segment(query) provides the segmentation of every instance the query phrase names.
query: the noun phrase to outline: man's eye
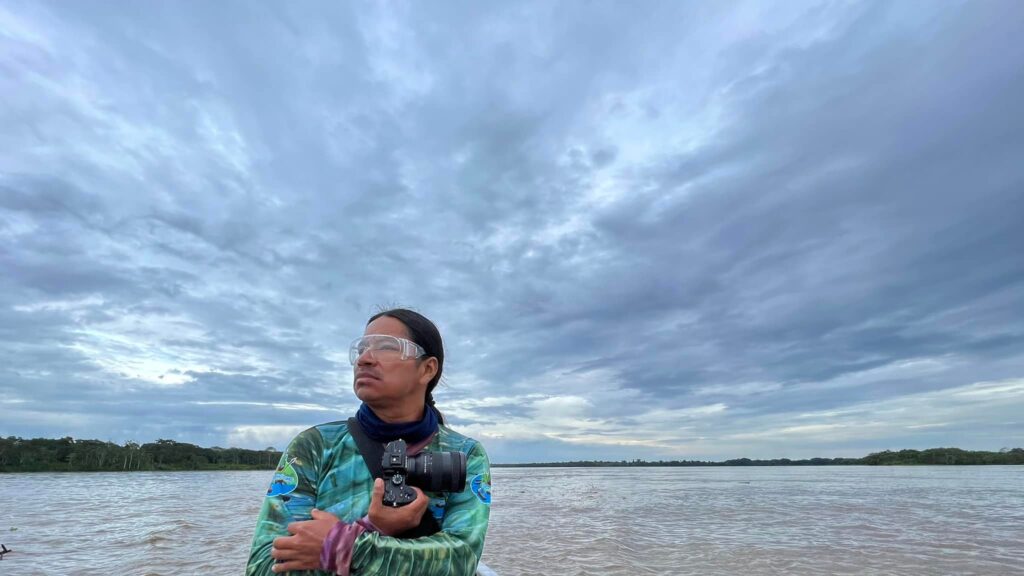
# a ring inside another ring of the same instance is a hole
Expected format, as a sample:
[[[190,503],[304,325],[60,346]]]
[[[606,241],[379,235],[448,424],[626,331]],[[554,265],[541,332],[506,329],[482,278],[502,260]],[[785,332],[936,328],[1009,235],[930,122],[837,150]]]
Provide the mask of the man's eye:
[[[399,346],[394,343],[382,343],[379,347],[380,350],[385,351],[396,351],[400,350]]]

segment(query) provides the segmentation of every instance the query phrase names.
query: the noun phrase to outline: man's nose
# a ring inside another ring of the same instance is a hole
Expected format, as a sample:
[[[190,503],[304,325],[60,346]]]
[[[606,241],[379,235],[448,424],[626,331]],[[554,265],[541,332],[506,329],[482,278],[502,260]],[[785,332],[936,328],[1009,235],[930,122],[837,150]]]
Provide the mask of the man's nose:
[[[371,365],[376,363],[376,359],[373,355],[371,350],[367,349],[357,358],[357,365]]]

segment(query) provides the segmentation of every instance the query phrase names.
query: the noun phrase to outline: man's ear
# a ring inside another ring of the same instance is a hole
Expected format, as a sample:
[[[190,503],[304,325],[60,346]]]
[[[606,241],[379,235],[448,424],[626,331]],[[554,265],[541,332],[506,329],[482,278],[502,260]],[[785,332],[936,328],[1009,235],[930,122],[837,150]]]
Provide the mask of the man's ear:
[[[421,385],[426,385],[432,380],[437,373],[438,369],[438,360],[434,357],[430,357],[420,364],[420,381]]]

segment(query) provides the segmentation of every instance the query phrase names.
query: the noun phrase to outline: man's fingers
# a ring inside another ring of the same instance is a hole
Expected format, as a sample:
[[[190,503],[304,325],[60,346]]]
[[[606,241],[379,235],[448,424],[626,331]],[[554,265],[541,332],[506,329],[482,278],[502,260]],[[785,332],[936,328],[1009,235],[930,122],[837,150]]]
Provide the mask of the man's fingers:
[[[310,566],[303,562],[295,560],[296,561],[290,561],[273,564],[272,569],[275,573],[286,572],[295,570],[312,569],[317,567],[315,566]]]
[[[271,557],[277,560],[289,560],[296,556],[297,551],[293,549],[285,549],[274,547],[271,551]]]
[[[369,510],[375,514],[380,512],[380,511],[383,506],[382,502],[384,489],[383,480],[378,478],[374,480]]]
[[[337,516],[329,512],[322,510],[317,509],[313,509],[311,513],[314,520],[339,520]]]
[[[416,493],[416,499],[410,505],[416,509],[425,509],[429,504],[429,498],[424,494],[422,490],[417,487],[411,486],[412,490]]]
[[[297,544],[297,538],[292,536],[282,536],[274,539],[272,544],[273,548],[286,549],[295,548]]]

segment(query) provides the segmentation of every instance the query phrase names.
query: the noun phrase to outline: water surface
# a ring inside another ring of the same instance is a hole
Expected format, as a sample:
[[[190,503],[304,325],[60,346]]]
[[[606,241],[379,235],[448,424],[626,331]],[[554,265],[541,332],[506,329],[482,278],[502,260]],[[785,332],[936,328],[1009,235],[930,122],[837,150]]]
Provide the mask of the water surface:
[[[502,576],[537,574],[600,575],[677,574],[1024,574],[1024,466],[833,467],[493,469],[493,507],[484,560]],[[43,574],[242,574],[258,511],[272,472],[230,472],[46,473],[0,475],[0,542],[16,551],[0,563],[0,575]]]

